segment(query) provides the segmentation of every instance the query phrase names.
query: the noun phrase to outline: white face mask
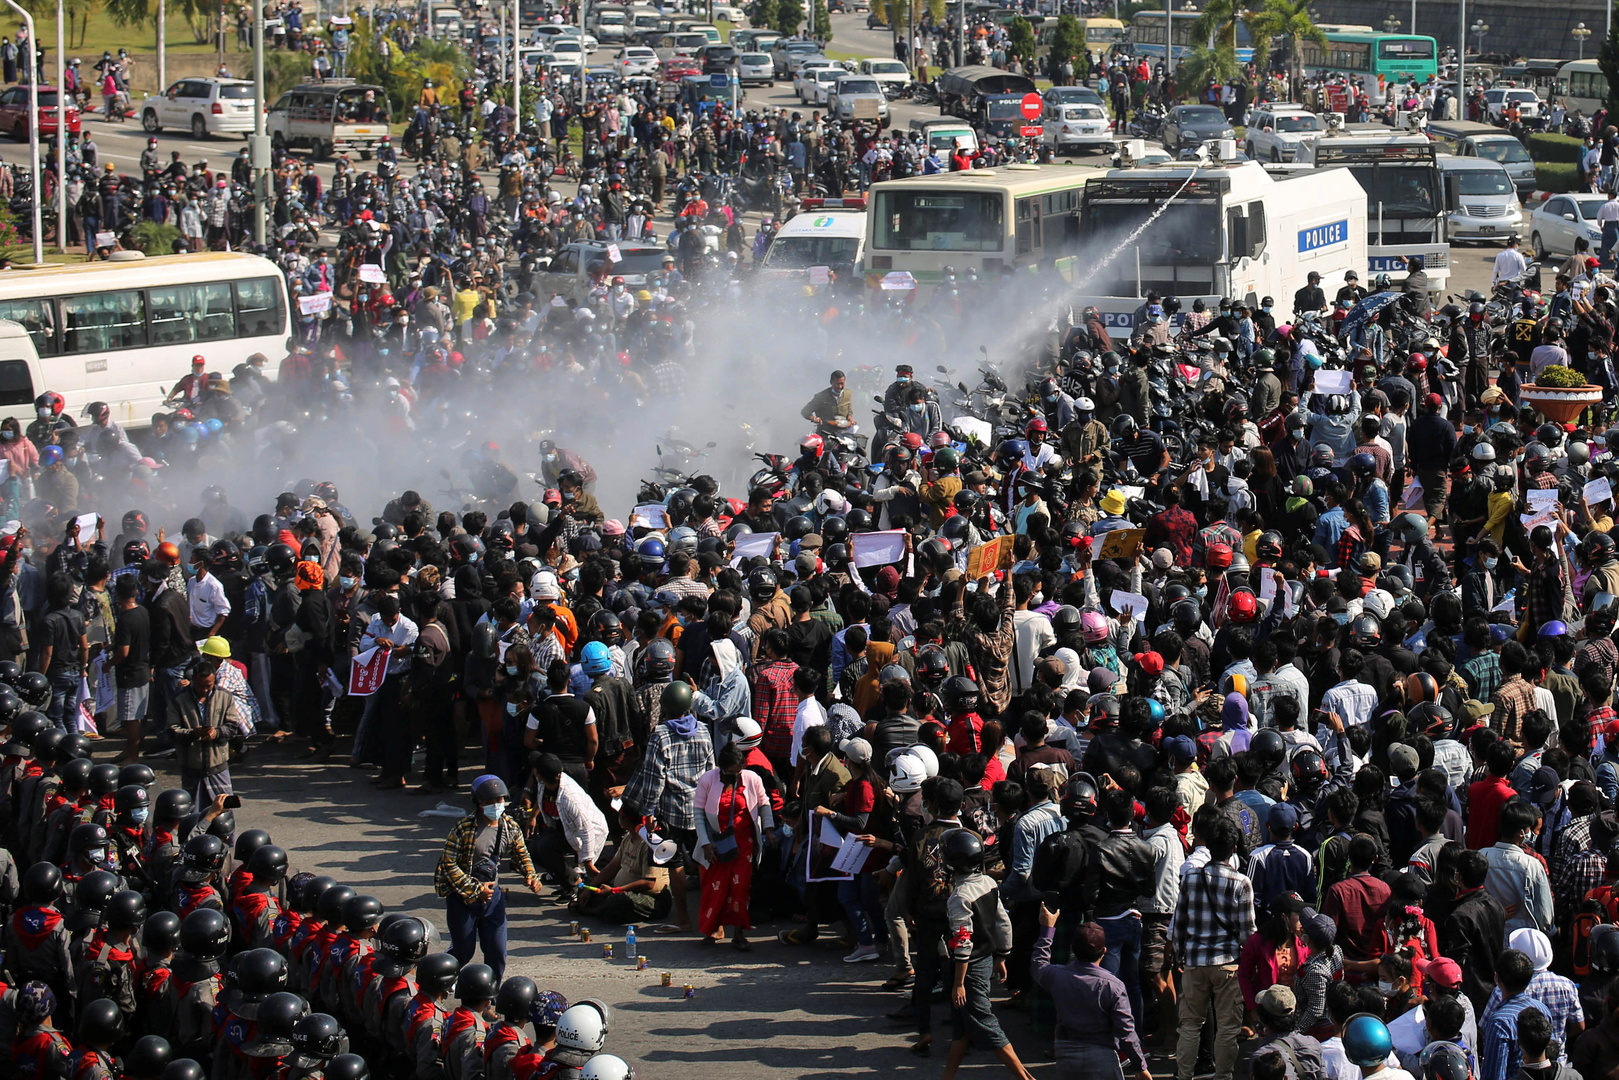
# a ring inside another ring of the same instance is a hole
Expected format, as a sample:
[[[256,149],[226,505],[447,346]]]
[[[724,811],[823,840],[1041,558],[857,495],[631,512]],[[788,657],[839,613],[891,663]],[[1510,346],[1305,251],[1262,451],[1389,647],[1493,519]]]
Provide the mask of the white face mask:
[[[497,821],[505,812],[507,805],[505,801],[500,801],[493,804],[487,805],[482,808],[484,816],[491,821]]]
[[[138,825],[142,825],[148,820],[149,814],[149,808],[143,807],[138,807],[131,810],[130,815],[131,821]]]
[[[1378,990],[1386,997],[1392,996],[1395,992],[1395,984],[1389,981],[1379,980],[1378,985]]]

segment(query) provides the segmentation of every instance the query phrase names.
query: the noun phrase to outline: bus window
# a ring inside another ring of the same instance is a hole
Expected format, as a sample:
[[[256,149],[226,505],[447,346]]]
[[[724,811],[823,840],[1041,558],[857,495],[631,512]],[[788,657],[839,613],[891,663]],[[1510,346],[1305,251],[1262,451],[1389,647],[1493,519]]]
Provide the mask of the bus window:
[[[1017,200],[1016,205],[1016,254],[1021,255],[1031,254],[1042,245],[1042,218],[1040,197],[1036,196]]]
[[[27,363],[19,360],[0,361],[0,407],[9,406],[26,406],[31,404],[35,396]]]
[[[33,341],[37,354],[42,357],[58,355],[59,351],[54,304],[49,299],[23,299],[25,300],[0,301],[0,318],[17,322],[27,330]]]
[[[885,250],[998,251],[1003,249],[1005,228],[1003,198],[999,193],[981,192],[948,193],[921,191],[879,192],[876,211],[877,223],[874,247]]]
[[[152,344],[178,344],[223,339],[235,336],[231,289],[227,283],[149,289],[150,318],[152,326]]]
[[[265,278],[236,282],[238,336],[252,336],[278,334],[285,328],[285,313],[280,290],[275,279]]]
[[[65,331],[64,354],[106,351],[144,346],[146,342],[144,296],[140,290],[125,290],[65,297],[63,301]]]

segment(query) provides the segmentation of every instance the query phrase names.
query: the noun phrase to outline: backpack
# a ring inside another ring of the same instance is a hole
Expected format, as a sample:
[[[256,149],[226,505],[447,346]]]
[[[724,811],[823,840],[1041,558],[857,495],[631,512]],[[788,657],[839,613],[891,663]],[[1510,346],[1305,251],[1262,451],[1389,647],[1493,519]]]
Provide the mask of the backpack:
[[[943,926],[947,922],[946,905],[953,888],[953,874],[943,860],[940,840],[947,830],[941,829],[925,839],[920,846],[918,862],[914,870],[917,876],[912,902],[912,916],[920,923],[925,922]]]
[[[250,651],[263,651],[266,635],[270,627],[271,593],[263,578],[255,577],[250,580],[244,593],[241,612],[243,636],[249,644]]]
[[[1576,975],[1582,977],[1591,973],[1590,937],[1597,925],[1619,921],[1619,895],[1612,885],[1603,885],[1589,891],[1578,905],[1571,924],[1571,948],[1573,968]]]

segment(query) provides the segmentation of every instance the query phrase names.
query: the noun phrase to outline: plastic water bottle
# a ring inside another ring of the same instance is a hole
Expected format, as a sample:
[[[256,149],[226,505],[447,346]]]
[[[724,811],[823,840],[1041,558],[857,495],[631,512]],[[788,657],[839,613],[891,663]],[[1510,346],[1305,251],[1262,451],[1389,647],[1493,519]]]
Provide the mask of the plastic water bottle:
[[[638,955],[637,948],[637,941],[635,928],[632,924],[627,930],[625,944],[625,951],[627,959],[632,960],[636,960]]]

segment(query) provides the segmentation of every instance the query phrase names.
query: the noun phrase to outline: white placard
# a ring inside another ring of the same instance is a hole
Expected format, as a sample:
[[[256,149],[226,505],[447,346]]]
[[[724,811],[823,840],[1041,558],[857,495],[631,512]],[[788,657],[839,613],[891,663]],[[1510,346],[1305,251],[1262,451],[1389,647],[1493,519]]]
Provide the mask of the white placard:
[[[812,266],[807,269],[808,280],[811,285],[826,285],[830,283],[830,266]]]
[[[1132,499],[1139,499],[1143,497],[1145,493],[1145,486],[1122,485],[1117,489],[1124,494],[1127,500]]]
[[[1505,595],[1501,602],[1491,610],[1510,613],[1515,609],[1515,590],[1511,590]]]
[[[1320,370],[1315,373],[1314,389],[1317,394],[1346,394],[1350,392],[1352,385],[1352,373],[1347,370]]]
[[[821,844],[830,847],[841,848],[844,841],[844,836],[833,823],[830,818],[822,816],[820,820],[821,824],[819,838]]]
[[[662,530],[668,528],[668,522],[666,508],[664,504],[655,503],[638,505],[633,508],[630,518],[631,524],[657,530]]]
[[[385,283],[387,279],[382,266],[375,264],[362,264],[359,269],[359,277],[361,281],[371,283]]]
[[[917,286],[916,281],[912,274],[907,271],[893,271],[885,274],[881,282],[881,290],[886,291],[910,291],[915,290]]]
[[[1558,500],[1558,489],[1531,489],[1526,494],[1526,499],[1529,506],[1536,511],[1549,510],[1553,508]]]
[[[99,518],[97,514],[93,512],[77,516],[75,520],[78,525],[81,542],[87,542],[93,539]]]
[[[333,298],[331,292],[322,292],[299,297],[300,314],[309,315],[320,313],[332,309]]]
[[[1122,614],[1127,607],[1132,611],[1135,621],[1144,622],[1149,602],[1145,596],[1115,589],[1110,595],[1109,602],[1115,612]]]
[[[742,534],[737,537],[732,562],[733,567],[739,565],[742,560],[755,556],[762,556],[768,559],[773,557],[780,533],[762,533]]]
[[[1258,596],[1261,601],[1269,601],[1273,599],[1276,593],[1277,579],[1279,575],[1273,570],[1266,568],[1260,568],[1260,586]]]
[[[857,834],[851,833],[845,837],[831,864],[833,870],[852,875],[860,872],[864,867],[871,850],[859,839]]]
[[[1553,525],[1557,520],[1554,512],[1550,510],[1543,510],[1533,513],[1520,515],[1520,520],[1526,533],[1541,525]]]
[[[852,534],[850,538],[851,563],[858,568],[896,564],[905,557],[905,532],[901,529],[888,531]]]
[[[624,260],[619,246],[615,243],[608,245],[606,252],[611,263],[617,263]]]
[[[116,233],[109,231],[104,231],[96,233],[95,243],[98,248],[102,247],[117,248],[117,238]]]
[[[1421,509],[1422,503],[1423,488],[1420,481],[1414,478],[1407,486],[1401,497],[1400,509],[1404,510]]]
[[[1602,502],[1612,502],[1613,496],[1610,480],[1604,476],[1585,483],[1583,490],[1583,496],[1587,506],[1592,506]]]

